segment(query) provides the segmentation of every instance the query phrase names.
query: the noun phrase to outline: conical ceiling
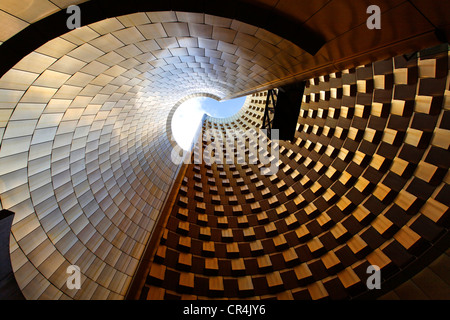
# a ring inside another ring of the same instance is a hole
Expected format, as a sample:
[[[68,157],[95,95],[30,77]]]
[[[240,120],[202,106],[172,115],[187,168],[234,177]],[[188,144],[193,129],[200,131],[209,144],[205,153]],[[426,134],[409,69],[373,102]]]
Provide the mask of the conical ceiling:
[[[427,47],[438,43],[436,28],[448,29],[449,24],[442,15],[449,2],[409,1],[372,1],[381,7],[383,23],[380,31],[368,30],[366,24],[368,3],[360,1],[277,1],[237,0],[224,2],[212,1],[133,1],[129,2],[44,0],[19,2],[6,0],[0,4],[0,42],[0,94],[0,208],[15,212],[10,246],[12,266],[20,288],[27,299],[124,299],[147,243],[179,169],[170,159],[174,143],[171,139],[170,118],[179,103],[189,97],[201,95],[221,99],[247,95],[290,82],[324,75]],[[66,27],[67,15],[65,11],[69,4],[79,4],[82,10],[83,27],[70,31]],[[82,275],[82,290],[69,290],[66,285],[68,265],[79,265]],[[239,115],[251,113],[248,102]],[[354,84],[345,89],[354,92]]]
[[[1,123],[0,178],[2,182],[0,193],[2,207],[16,213],[12,229],[12,262],[19,285],[28,299],[73,297],[73,291],[67,290],[64,277],[67,266],[74,264],[81,266],[84,288],[76,294],[76,298],[123,298],[179,166],[171,162],[172,141],[168,117],[176,104],[186,96],[207,95],[219,99],[252,89],[282,77],[304,52],[290,42],[266,31],[234,20],[196,13],[174,12],[146,12],[111,18],[72,31],[50,41],[25,57],[1,78]]]

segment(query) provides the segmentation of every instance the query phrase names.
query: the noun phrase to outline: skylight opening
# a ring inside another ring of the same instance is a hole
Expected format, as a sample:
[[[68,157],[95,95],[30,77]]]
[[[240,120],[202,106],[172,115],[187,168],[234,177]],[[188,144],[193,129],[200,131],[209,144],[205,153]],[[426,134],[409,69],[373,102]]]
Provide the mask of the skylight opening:
[[[196,97],[183,102],[177,109],[174,114],[172,120],[172,132],[175,140],[183,150],[190,151],[192,147],[192,143],[201,123],[204,114],[217,118],[226,118],[234,115],[243,107],[246,97],[237,98],[220,102],[210,98],[204,97]]]

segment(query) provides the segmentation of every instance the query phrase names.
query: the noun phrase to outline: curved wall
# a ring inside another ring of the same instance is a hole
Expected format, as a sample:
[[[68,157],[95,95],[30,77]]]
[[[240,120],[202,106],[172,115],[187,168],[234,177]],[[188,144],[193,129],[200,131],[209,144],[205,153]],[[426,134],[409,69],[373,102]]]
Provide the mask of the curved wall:
[[[448,1],[399,1],[377,0],[370,3],[380,5],[384,27],[377,31],[366,29],[366,2],[331,0],[313,2],[280,0],[275,3],[256,0],[218,1],[115,1],[5,0],[0,3],[0,55],[2,60],[0,86],[0,207],[16,212],[11,240],[11,258],[19,285],[27,299],[121,299],[125,296],[145,247],[179,168],[170,161],[172,146],[169,121],[175,106],[188,95],[209,95],[219,98],[241,96],[285,83],[332,72],[430,46],[442,40],[435,31],[447,32],[449,24],[442,12],[447,12]],[[70,4],[81,4],[83,28],[67,32],[65,8]],[[66,267],[72,264],[80,265],[82,273],[82,289],[68,291]],[[435,69],[441,71],[445,68],[440,61]],[[406,75],[407,81],[415,78],[412,72]],[[404,94],[411,89],[400,89],[400,95]],[[419,106],[429,102],[420,98]],[[345,88],[354,93],[354,85]],[[317,100],[323,93],[312,95]]]
[[[287,50],[275,46],[286,41],[261,29],[234,20],[202,14],[170,11],[172,12],[139,13],[107,19],[72,31],[50,41],[25,57],[0,79],[0,135],[1,139],[0,162],[0,191],[1,207],[16,213],[12,229],[11,257],[17,280],[27,299],[122,299],[125,294],[178,168],[171,160],[172,146],[168,118],[175,105],[188,96],[199,94],[222,98],[240,91],[246,91],[280,77],[289,61],[293,63],[297,59]],[[72,264],[80,266],[82,274],[81,290],[68,290],[66,286],[66,268]],[[286,58],[278,62],[268,59],[275,53]]]
[[[449,84],[449,51],[446,45],[406,59],[402,56],[311,79],[307,82],[294,142],[279,141],[280,158],[278,172],[271,176],[261,175],[259,164],[189,164],[150,266],[147,279],[140,292],[140,299],[203,299],[207,298],[298,299],[342,299],[375,298],[387,293],[410,278],[408,286],[416,289],[403,297],[450,299],[450,286],[448,282],[449,214]],[[258,93],[246,99],[251,104],[239,117],[223,121],[208,117],[204,122],[204,131],[212,129],[226,135],[228,130],[258,128],[265,103],[266,93]],[[370,290],[366,284],[372,274],[368,268],[372,264],[381,270],[381,290]],[[441,255],[439,267],[413,278],[414,274],[426,266]],[[212,143],[206,134],[202,148]],[[424,275],[429,274],[432,284],[425,284]],[[421,288],[415,287],[414,280]]]

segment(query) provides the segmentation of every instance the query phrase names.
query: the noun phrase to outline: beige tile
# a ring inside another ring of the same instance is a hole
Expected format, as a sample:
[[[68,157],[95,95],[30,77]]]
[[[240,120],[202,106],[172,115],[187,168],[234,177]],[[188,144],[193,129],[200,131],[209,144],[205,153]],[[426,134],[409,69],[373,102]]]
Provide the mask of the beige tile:
[[[231,25],[230,27],[235,30],[241,32],[239,33],[244,33],[248,35],[255,35],[258,30],[258,27],[253,26],[239,21],[237,20],[233,20]]]
[[[56,71],[65,73],[70,74],[72,74],[78,71],[86,65],[86,62],[80,60],[69,56],[63,56],[63,57],[56,61],[49,69]]]
[[[126,59],[114,51],[112,51],[97,59],[96,61],[100,61],[99,62],[109,66],[113,66],[113,65],[121,62]]]
[[[212,36],[213,29],[212,26],[204,24],[189,23],[188,25],[189,27],[189,31],[191,36],[196,37],[207,38],[211,38]]]
[[[66,83],[66,84],[71,85],[82,87],[84,87],[88,85],[95,77],[92,75],[80,72],[76,72]]]
[[[11,229],[17,241],[19,241],[25,237],[27,235],[39,227],[39,221],[36,216],[36,215],[33,214],[13,224],[12,228]]]
[[[30,192],[32,192],[46,185],[51,183],[51,174],[50,170],[45,170],[29,177],[29,181],[28,182],[30,186]]]
[[[74,99],[79,93],[82,89],[82,88],[74,86],[64,85],[63,85],[54,96],[53,98],[60,99]]]
[[[3,138],[4,139],[29,135],[32,135],[33,132],[37,123],[37,120],[25,120],[23,121],[11,121],[9,122],[5,132]]]
[[[59,11],[59,8],[49,1],[45,0],[26,0],[19,2],[11,0],[5,0],[0,3],[0,9],[9,13],[17,17],[30,23],[35,22],[55,12]]]
[[[222,17],[206,14],[205,15],[205,23],[211,25],[219,27],[228,28],[230,28],[232,21],[232,19]]]
[[[175,22],[172,22],[168,23],[162,23],[162,26],[166,32],[169,37],[182,37],[191,36],[189,28],[187,23]]]
[[[11,190],[18,188],[26,184],[27,184],[27,172],[26,168],[23,168],[6,174],[1,177],[0,182],[0,191],[3,195],[4,194]],[[19,203],[23,202],[24,201],[20,201],[14,204],[10,204],[7,206],[4,202],[3,206],[11,208],[15,206]],[[27,196],[27,194],[24,195]]]
[[[279,49],[275,46],[265,41],[260,41],[254,48],[255,51],[264,56],[268,58],[272,58],[280,52],[280,49]]]
[[[58,88],[60,87],[69,79],[70,75],[63,73],[58,72],[49,70],[45,70],[39,77],[33,84],[33,85],[41,87]]]
[[[39,144],[45,142],[47,142],[53,140],[56,133],[57,128],[55,127],[50,127],[52,128],[36,129],[33,135],[32,144]]]
[[[0,21],[2,21],[2,27],[0,30],[0,41],[4,42],[27,27],[30,24],[12,15],[0,10]]]
[[[0,129],[1,127],[3,131],[0,132],[0,138],[3,136],[4,130],[8,122],[13,111],[12,107],[11,109],[0,109]]]
[[[103,72],[109,68],[109,66],[105,64],[101,63],[96,60],[97,61],[92,61],[92,62],[84,66],[80,71],[86,73],[96,76],[100,75]]]
[[[36,79],[40,74],[14,69],[10,69],[8,72],[3,75],[0,79],[0,88],[6,89],[19,90],[26,90]]]
[[[202,48],[207,49],[216,50],[218,45],[218,41],[217,40],[209,39],[199,39],[199,47]]]
[[[232,43],[234,40],[237,34],[237,31],[232,29],[227,28],[219,27],[214,26],[213,30],[212,35],[213,38],[219,40],[229,43]]]
[[[57,99],[51,99],[47,105],[46,105],[44,113],[56,113],[65,112],[69,106],[71,102],[71,100]]]
[[[158,39],[156,41],[158,45],[161,49],[166,49],[179,47],[179,45],[177,39],[174,37],[170,37],[166,38]]]
[[[104,35],[108,33],[112,33],[113,32],[124,28],[123,24],[116,18],[110,18],[108,19],[102,20],[93,24],[89,25],[90,28],[99,34]]]
[[[156,23],[152,24],[148,24],[139,26],[137,28],[146,39],[152,40],[160,38],[163,38],[168,36],[161,23]]]
[[[434,131],[431,143],[434,146],[436,146],[444,149],[448,149],[450,144],[449,136],[450,130],[442,129],[437,127]]]
[[[36,48],[36,52],[40,53],[56,58],[60,58],[72,50],[76,47],[76,45],[62,38],[59,37],[49,41],[48,42],[37,49]]]
[[[36,129],[51,127],[55,127],[55,126],[59,125],[60,122],[63,116],[63,113],[56,113],[52,114],[45,114],[41,115],[41,116],[38,123],[36,127]]]
[[[269,43],[275,46],[276,46],[284,39],[264,29],[260,28],[259,27],[254,36]]]
[[[159,12],[146,12],[146,14],[149,18],[152,23],[167,22],[173,22],[178,21],[177,18],[176,13],[173,11],[161,11]]]
[[[41,73],[53,63],[57,60],[56,59],[39,53],[33,52],[32,52],[21,60],[21,61],[16,64],[14,68],[16,69],[37,73]]]
[[[37,145],[31,145],[29,152],[29,161],[31,161],[50,155],[52,147],[52,143],[50,142],[49,142]],[[30,175],[32,175],[31,172]]]
[[[124,46],[124,44],[111,34],[107,34],[102,36],[91,41],[90,44],[106,53]]]
[[[81,45],[84,43],[96,38],[100,36],[101,35],[89,27],[85,26],[84,27],[78,28],[71,31],[61,36],[61,38],[62,38],[76,45]]]
[[[116,17],[121,22],[123,26],[128,27],[134,26],[151,23],[150,19],[148,17],[145,13],[141,12],[137,13]]]
[[[27,136],[23,137],[18,137],[10,139],[4,139],[2,142],[2,146],[0,150],[0,157],[7,157],[11,155],[17,154],[28,151],[31,141],[31,136]]]
[[[146,40],[136,27],[132,27],[124,29],[114,32],[113,35],[126,45]]]
[[[195,23],[204,23],[204,14],[202,13],[181,12],[180,12],[176,12],[176,14],[178,21],[184,22]]]
[[[260,40],[252,36],[242,32],[238,32],[233,42],[235,44],[241,47],[252,50],[253,49],[254,49],[256,45]]]
[[[57,251],[53,251],[48,257],[39,267],[39,269],[46,278],[50,278],[65,261],[66,261],[62,255]]]
[[[48,88],[35,86],[31,86],[26,92],[23,97],[22,96],[21,102],[26,103],[48,103],[55,93],[56,93],[57,89],[52,88]]]
[[[33,264],[38,267],[55,251],[55,248],[53,244],[47,239],[44,241],[28,255],[28,257]]]
[[[104,52],[87,43],[84,44],[71,51],[68,55],[79,60],[86,62],[90,62],[96,59],[104,54]]]

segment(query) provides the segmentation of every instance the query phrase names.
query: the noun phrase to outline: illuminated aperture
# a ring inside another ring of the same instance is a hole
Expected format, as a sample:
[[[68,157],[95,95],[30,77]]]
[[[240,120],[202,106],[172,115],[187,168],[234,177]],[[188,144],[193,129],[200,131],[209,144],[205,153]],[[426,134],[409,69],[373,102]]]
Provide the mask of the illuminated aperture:
[[[199,127],[204,114],[217,118],[226,118],[234,115],[241,109],[245,101],[246,97],[239,98],[220,102],[210,98],[204,97],[196,97],[188,100],[182,103],[175,112],[172,121],[172,132],[175,140],[181,148],[187,151],[191,150],[192,142]]]

